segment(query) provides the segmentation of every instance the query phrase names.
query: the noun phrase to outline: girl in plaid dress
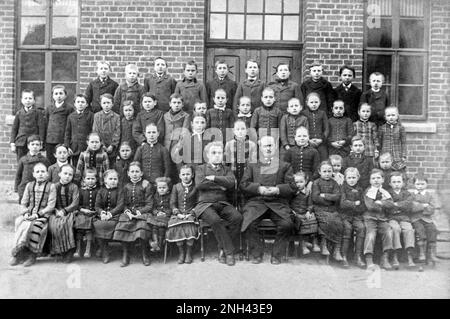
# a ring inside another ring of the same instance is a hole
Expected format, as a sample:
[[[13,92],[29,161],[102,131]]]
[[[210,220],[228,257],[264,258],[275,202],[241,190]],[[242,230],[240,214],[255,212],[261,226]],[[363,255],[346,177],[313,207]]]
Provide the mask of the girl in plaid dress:
[[[359,106],[358,113],[360,119],[353,123],[354,131],[355,135],[360,136],[365,146],[364,155],[374,160],[378,158],[379,154],[378,148],[379,148],[378,134],[377,125],[373,122],[369,121],[371,114],[371,107],[368,103],[364,103]]]
[[[99,134],[93,132],[89,134],[87,141],[88,146],[85,152],[81,152],[77,165],[75,175],[75,181],[81,183],[81,179],[83,175],[85,169],[92,168],[96,169],[97,173],[97,180],[102,186],[104,172],[109,169],[109,161],[107,153],[101,149],[101,140]]]

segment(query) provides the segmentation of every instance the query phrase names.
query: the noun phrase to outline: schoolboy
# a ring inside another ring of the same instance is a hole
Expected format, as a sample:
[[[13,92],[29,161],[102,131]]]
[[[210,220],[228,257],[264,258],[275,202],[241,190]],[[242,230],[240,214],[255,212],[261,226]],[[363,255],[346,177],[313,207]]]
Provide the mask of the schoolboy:
[[[360,103],[368,103],[372,108],[372,114],[370,120],[378,126],[382,125],[385,121],[384,114],[385,109],[389,104],[389,99],[386,93],[382,88],[385,78],[383,74],[379,72],[375,72],[370,75],[369,80],[371,88],[361,94]]]
[[[237,113],[237,107],[240,103],[240,99],[242,96],[246,96],[250,98],[251,102],[251,112],[253,113],[255,109],[261,105],[261,100],[262,92],[266,86],[265,82],[259,79],[258,80],[259,70],[259,63],[255,60],[251,59],[246,61],[245,67],[246,79],[241,82],[238,86],[235,95],[233,104],[235,113]]]
[[[117,88],[114,94],[114,100],[113,111],[118,114],[122,116],[123,112],[122,110],[123,102],[126,100],[132,100],[134,109],[135,110],[134,114],[138,114],[140,111],[140,104],[142,96],[144,93],[144,86],[140,85],[138,81],[139,71],[137,65],[133,64],[128,64],[125,68],[125,81],[120,84]]]
[[[87,87],[85,93],[87,104],[90,110],[94,113],[101,111],[100,96],[107,93],[114,95],[116,90],[119,85],[116,81],[112,80],[109,76],[111,69],[109,62],[105,61],[98,61],[97,64],[97,78],[90,82]]]
[[[206,88],[208,100],[208,106],[214,105],[215,93],[218,89],[222,89],[226,92],[227,100],[226,104],[226,108],[231,109],[233,105],[233,101],[237,88],[237,83],[230,78],[228,74],[229,72],[229,66],[226,61],[222,60],[215,61],[215,74],[214,78],[206,83]]]
[[[275,94],[275,106],[279,108],[285,114],[288,106],[288,101],[292,98],[296,98],[303,102],[303,96],[301,92],[299,84],[289,79],[291,72],[289,63],[281,62],[277,65],[276,70],[275,81],[269,83],[268,86],[274,90]]]
[[[347,116],[354,122],[358,120],[358,106],[360,103],[360,99],[362,92],[356,85],[352,82],[356,75],[355,69],[352,67],[347,65],[343,65],[339,70],[341,82],[334,90],[335,94],[335,98],[344,102],[345,110],[345,115]]]
[[[178,82],[175,88],[175,94],[179,94],[183,97],[184,109],[190,116],[193,113],[194,105],[197,100],[205,102],[208,100],[206,88],[202,82],[198,81],[196,77],[198,69],[197,65],[195,61],[192,60],[184,63],[183,67],[184,73],[183,71],[184,78]]]

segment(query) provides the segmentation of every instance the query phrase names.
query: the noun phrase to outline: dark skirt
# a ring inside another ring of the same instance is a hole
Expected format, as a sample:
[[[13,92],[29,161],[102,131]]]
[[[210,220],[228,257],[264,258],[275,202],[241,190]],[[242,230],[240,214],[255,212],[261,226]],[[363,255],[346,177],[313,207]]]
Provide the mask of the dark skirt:
[[[75,223],[74,228],[77,230],[83,230],[88,231],[92,230],[93,224],[93,216],[88,216],[83,213],[79,212],[77,212],[77,213],[75,216]]]
[[[294,223],[299,234],[301,235],[316,234],[318,231],[318,225],[317,220],[314,214],[311,215],[313,216],[309,219],[306,218],[305,214],[296,214],[294,217]]]
[[[117,224],[117,220],[112,219],[105,221],[103,221],[97,218],[93,220],[94,236],[99,239],[110,240],[112,240],[114,234],[115,228]]]
[[[323,210],[317,211],[316,209],[315,215],[318,222],[318,231],[319,235],[323,235],[326,239],[335,243],[341,241],[343,233],[343,224],[339,215],[336,211],[327,211]]]
[[[176,242],[193,239],[198,239],[199,235],[199,224],[197,220],[196,220],[194,216],[190,216],[185,219],[181,219],[176,216],[172,216],[169,220],[168,224],[168,228],[166,234],[166,240],[169,242]]]
[[[142,214],[139,219],[134,219],[130,220],[126,214],[122,213],[116,226],[114,232],[113,240],[125,242],[133,242],[138,239],[147,240],[151,238],[152,231],[151,226],[146,222],[150,214]]]
[[[168,226],[169,217],[165,216],[160,216],[150,215],[147,220],[147,224],[148,223],[154,226],[167,228],[166,227]]]
[[[49,219],[49,229],[51,237],[51,241],[50,252],[52,255],[57,254],[62,254],[76,247],[73,229],[74,223],[74,213],[70,213],[65,216],[61,217],[57,217],[56,215],[51,215]]]

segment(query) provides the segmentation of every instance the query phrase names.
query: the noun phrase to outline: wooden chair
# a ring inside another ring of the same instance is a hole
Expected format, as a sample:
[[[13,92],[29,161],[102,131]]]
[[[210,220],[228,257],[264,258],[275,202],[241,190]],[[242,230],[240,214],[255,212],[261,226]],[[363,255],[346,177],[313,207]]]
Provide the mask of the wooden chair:
[[[276,226],[271,219],[262,219],[258,225],[258,231],[261,233],[264,244],[266,240],[266,234],[269,232],[276,233]],[[245,239],[246,245],[246,259],[248,262],[250,258],[249,255],[249,244],[247,239]],[[285,254],[284,259],[287,263],[288,259],[288,256],[289,244],[286,245],[286,250]]]

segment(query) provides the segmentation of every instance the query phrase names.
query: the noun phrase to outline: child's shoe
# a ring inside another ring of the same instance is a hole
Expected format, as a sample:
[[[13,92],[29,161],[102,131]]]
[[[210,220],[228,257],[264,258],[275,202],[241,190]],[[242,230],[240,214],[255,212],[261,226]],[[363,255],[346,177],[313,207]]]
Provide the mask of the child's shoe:
[[[179,263],[177,264],[183,264],[185,261],[185,254],[184,245],[180,245],[178,246],[179,252],[179,257],[177,262]]]
[[[436,254],[436,243],[429,243],[428,246],[428,256],[427,261],[430,262],[434,267],[435,265],[438,261]]]
[[[321,250],[316,237],[314,237],[313,240],[313,247],[312,251],[315,252],[320,252]]]
[[[407,250],[408,266],[408,267],[412,267],[411,268],[416,266],[413,260],[413,253],[411,248]]]
[[[303,240],[302,241],[301,239],[300,244],[302,248],[302,255],[305,255],[310,254],[310,250],[308,248],[307,242]]]
[[[392,261],[392,265],[395,270],[398,270],[400,266],[398,259],[397,252],[395,249],[393,252]]]
[[[86,249],[84,253],[84,258],[91,258],[91,250],[92,242],[91,240],[87,240]]]
[[[150,243],[151,249],[152,252],[156,252],[160,251],[160,248],[157,241],[153,241]]]
[[[189,264],[191,264],[193,262],[192,253],[192,246],[188,245],[187,245],[186,249],[186,253],[184,261],[184,263]]]
[[[28,256],[28,257],[24,263],[24,267],[29,267],[33,265],[36,261],[36,254],[30,252]]]
[[[81,254],[82,238],[78,238],[77,241],[76,246],[76,250],[74,254],[73,255],[74,258],[78,258],[82,257]]]
[[[345,268],[349,268],[349,264],[346,256],[344,254],[343,258],[342,263],[343,261],[343,267]]]
[[[388,253],[386,252],[385,251],[382,255],[381,260],[380,267],[385,269],[387,270],[391,270],[392,268],[391,264],[389,262],[388,257]]]
[[[334,245],[333,258],[334,259],[339,262],[343,261],[343,258],[340,251],[341,247],[341,245],[342,244],[338,243]]]
[[[419,240],[417,243],[417,245],[419,249],[419,255],[418,259],[420,262],[424,262],[426,261],[425,250],[425,242],[423,240]]]
[[[327,243],[325,238],[324,237],[321,241],[321,254],[325,256],[329,256],[330,254],[327,248]]]
[[[368,269],[372,268],[374,266],[373,259],[373,255],[371,254],[366,254],[365,257],[367,268]]]
[[[358,254],[356,258],[356,264],[357,266],[362,268],[366,266],[366,264],[363,260],[360,254]]]

